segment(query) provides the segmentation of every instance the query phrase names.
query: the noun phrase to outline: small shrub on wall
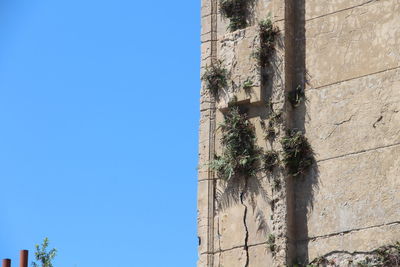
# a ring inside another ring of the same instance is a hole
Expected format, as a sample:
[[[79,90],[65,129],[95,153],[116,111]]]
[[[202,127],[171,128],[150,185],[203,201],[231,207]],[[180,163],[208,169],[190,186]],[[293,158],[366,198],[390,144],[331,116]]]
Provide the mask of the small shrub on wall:
[[[229,30],[232,31],[245,28],[247,25],[247,17],[250,1],[248,0],[220,0],[220,11],[221,15],[230,20],[228,27]]]
[[[264,67],[268,66],[272,55],[275,50],[275,41],[277,36],[279,32],[278,28],[273,26],[272,22],[269,18],[264,20],[259,23],[259,27],[260,47],[255,51],[254,56],[257,60],[258,64],[260,67]]]
[[[241,112],[238,106],[231,106],[225,116],[224,122],[218,127],[221,129],[222,133],[221,143],[223,147],[222,155],[216,156],[214,160],[210,163],[210,167],[217,172],[218,177],[227,180],[237,176],[255,176],[257,169],[257,164],[260,158],[260,150],[256,144],[256,138],[255,129],[248,119],[246,114]]]
[[[228,83],[227,80],[228,72],[223,66],[222,61],[218,61],[208,66],[207,65],[203,75],[201,78],[205,83],[206,89],[210,91],[210,92],[213,96],[217,97],[219,92],[225,88],[226,88]]]
[[[288,132],[284,138],[282,138],[281,142],[283,150],[283,161],[290,175],[294,176],[298,176],[303,174],[310,168],[314,161],[313,151],[307,139],[301,131],[295,131],[293,130]]]

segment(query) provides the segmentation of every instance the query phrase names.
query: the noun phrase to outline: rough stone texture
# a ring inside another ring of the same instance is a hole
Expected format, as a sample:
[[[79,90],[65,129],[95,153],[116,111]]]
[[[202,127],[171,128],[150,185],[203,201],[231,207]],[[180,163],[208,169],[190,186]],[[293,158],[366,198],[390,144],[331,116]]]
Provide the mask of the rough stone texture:
[[[208,209],[208,181],[202,181],[198,183],[198,221],[197,219],[198,229],[199,246],[198,248],[199,254],[207,253],[208,231],[208,213],[207,215]]]
[[[339,234],[327,237],[313,239],[305,242],[299,242],[299,254],[308,254],[309,259],[314,259],[321,256],[327,255],[326,259],[331,259],[335,261],[338,266],[348,266],[347,264],[349,259],[354,259],[354,263],[362,259],[370,252],[379,247],[389,244],[394,244],[398,239],[398,235],[393,233],[400,233],[400,222],[386,225],[359,230],[355,230],[347,233]],[[361,254],[361,256],[354,258],[357,254]]]
[[[234,249],[222,252],[217,252],[214,257],[215,257],[214,266],[217,267],[241,267],[246,266],[247,257],[246,252],[243,248],[237,248],[235,249]]]
[[[218,0],[202,0],[201,73],[212,61],[221,60],[230,73],[230,85],[216,102],[202,87],[199,144],[199,175],[198,198],[199,266],[235,267],[288,266],[297,258],[304,263],[322,256],[340,266],[348,266],[350,260],[361,260],[373,250],[400,240],[400,12],[400,0],[256,0],[248,28],[229,33],[226,28],[229,22],[218,14]],[[288,128],[296,128],[304,131],[315,153],[315,164],[305,177],[289,177],[283,167],[276,169],[271,176],[260,171],[246,192],[236,190],[227,195],[227,185],[208,170],[207,163],[224,149],[220,145],[221,134],[217,125],[222,122],[229,100],[236,96],[242,108],[247,110],[251,122],[255,127],[258,146],[265,151],[272,149],[281,151],[280,139]],[[267,71],[269,79],[263,81],[252,54],[259,44],[257,23],[269,15],[280,30],[276,52]],[[276,112],[283,112],[284,123],[276,126],[277,137],[274,142],[266,141],[262,123],[268,124],[271,112],[267,106],[270,101]],[[305,88],[307,103],[295,108],[291,107],[285,94],[299,85]],[[270,251],[267,237],[271,234],[275,236],[276,254]],[[254,82],[249,94],[243,90],[243,82],[249,78]],[[281,182],[281,187],[274,188],[273,177]],[[231,199],[221,206],[223,193]]]
[[[245,29],[225,34],[218,42],[218,59],[222,61],[223,65],[229,73],[229,88],[220,94],[220,98],[217,104],[218,109],[223,109],[227,108],[229,102],[236,96],[238,103],[265,104],[265,100],[272,96],[274,101],[282,99],[283,87],[283,78],[281,74],[283,63],[283,59],[281,55],[282,45],[280,37],[284,34],[281,30],[277,43],[277,51],[271,61],[271,65],[268,71],[270,77],[267,83],[261,84],[261,78],[260,69],[255,58],[254,54],[259,46],[258,26],[252,26]],[[243,87],[246,81],[251,81],[253,85],[250,89],[244,90]],[[283,28],[283,23],[275,23],[279,30]]]
[[[381,246],[392,244],[400,239],[399,225],[400,219],[400,182],[398,178],[400,173],[400,85],[399,74],[400,32],[399,1],[330,1],[331,4],[323,6],[314,1],[306,1],[306,13],[305,64],[309,81],[306,91],[307,102],[302,116],[297,116],[297,126],[304,122],[304,128],[315,153],[317,164],[307,177],[297,180],[295,186],[297,245],[298,257],[304,261],[325,255],[339,266],[348,266],[348,260],[363,257],[354,252],[369,252]]]
[[[246,226],[249,240],[248,245],[254,245],[266,242],[269,234],[272,232],[271,218],[272,212],[269,204],[271,195],[268,179],[265,176],[258,179],[254,178],[249,179],[247,194],[242,204],[240,200],[239,192],[231,192],[223,185],[222,181],[219,181],[217,191],[221,196],[217,197],[216,206],[219,207],[216,217],[215,244],[215,248],[221,250],[225,250],[245,245]],[[246,218],[244,218],[244,210],[247,208]],[[244,223],[247,223],[245,228]]]
[[[247,260],[246,251],[242,248],[236,248],[227,251],[217,252],[214,256],[214,263],[213,267],[242,267],[246,265],[246,258]],[[258,245],[249,247],[249,259],[248,266],[273,266],[273,261],[271,257],[271,253],[266,245]],[[206,261],[205,259],[206,255],[201,255],[198,262],[198,266],[207,266],[204,264]]]
[[[256,245],[258,246],[253,246],[249,248],[249,255],[250,257],[249,266],[273,266],[274,264],[272,256],[270,250],[267,245]]]
[[[252,55],[259,42],[257,30],[257,27],[251,27],[246,29],[237,31],[226,35],[218,42],[218,48],[219,58],[229,73],[229,87],[225,93],[220,94],[220,100],[218,103],[218,108],[226,108],[234,95],[239,102],[245,101],[255,103],[262,101],[262,97],[260,85],[260,78],[259,69]],[[253,85],[249,90],[243,90],[243,86],[246,80],[252,81]]]

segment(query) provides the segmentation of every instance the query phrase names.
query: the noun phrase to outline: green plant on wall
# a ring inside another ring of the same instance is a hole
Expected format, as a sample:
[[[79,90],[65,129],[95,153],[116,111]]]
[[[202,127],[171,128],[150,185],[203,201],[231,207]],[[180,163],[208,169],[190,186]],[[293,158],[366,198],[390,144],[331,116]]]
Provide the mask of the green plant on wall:
[[[303,87],[301,86],[297,86],[295,89],[289,92],[288,97],[289,101],[293,107],[297,107],[302,103],[306,101],[305,92]]]
[[[282,112],[276,113],[273,109],[271,102],[269,105],[270,112],[271,112],[268,118],[268,124],[267,124],[263,121],[262,120],[260,121],[261,127],[264,131],[266,135],[265,134],[265,139],[271,141],[271,142],[275,140],[277,134],[276,130],[276,126],[281,123],[282,123]]]
[[[268,66],[272,55],[275,50],[275,41],[279,31],[277,27],[274,27],[272,21],[268,18],[259,23],[259,29],[260,47],[254,52],[254,56],[257,60],[258,65],[263,68]]]
[[[383,246],[370,252],[363,252],[368,255],[364,259],[360,261],[356,261],[352,258],[347,260],[348,266],[367,267],[394,267],[400,266],[400,242],[396,242],[395,244]],[[336,266],[334,259],[329,260],[324,256],[320,256],[311,261],[309,264],[300,264],[298,263],[293,265],[293,267],[309,267],[332,266]]]
[[[384,267],[389,266],[400,266],[400,242],[397,242],[393,245],[383,246],[374,251],[372,256],[368,257],[364,260],[360,262],[357,262],[358,266],[380,266]]]
[[[254,85],[253,81],[249,78],[247,78],[243,83],[243,89],[248,92],[249,92]]]
[[[282,122],[282,120],[281,113],[276,113],[271,109],[272,111],[269,117],[268,126],[266,130],[267,134],[266,136],[268,140],[273,141],[275,138],[277,133],[276,132],[275,128],[277,125],[278,124]]]
[[[275,236],[273,234],[270,234],[268,235],[267,244],[270,250],[274,255],[276,251]]]
[[[272,121],[269,121],[268,124],[268,126],[265,131],[266,131],[266,139],[271,141],[275,140],[277,132],[276,134],[276,131],[274,125]]]
[[[228,81],[228,72],[223,66],[222,61],[218,61],[208,66],[206,66],[205,71],[201,78],[205,83],[207,90],[216,97],[220,91],[227,87]]]
[[[220,11],[221,15],[230,20],[228,27],[229,30],[232,31],[245,28],[247,25],[247,18],[249,11],[248,11],[250,3],[250,1],[248,0],[220,0]]]
[[[270,151],[266,151],[263,155],[264,170],[268,173],[272,173],[275,167],[279,166],[279,156],[278,152],[271,150]]]
[[[304,174],[312,165],[314,161],[313,151],[307,139],[301,131],[292,130],[287,133],[285,137],[282,138],[281,143],[283,151],[283,161],[287,169],[289,174],[293,176],[298,176]]]
[[[255,129],[248,119],[246,114],[241,112],[238,106],[231,106],[225,115],[224,122],[220,124],[219,128],[221,129],[222,134],[221,143],[223,147],[222,155],[216,157],[210,164],[210,168],[217,172],[218,177],[227,180],[237,176],[255,176],[257,169],[257,164],[260,158],[260,149],[256,144],[256,140]]]

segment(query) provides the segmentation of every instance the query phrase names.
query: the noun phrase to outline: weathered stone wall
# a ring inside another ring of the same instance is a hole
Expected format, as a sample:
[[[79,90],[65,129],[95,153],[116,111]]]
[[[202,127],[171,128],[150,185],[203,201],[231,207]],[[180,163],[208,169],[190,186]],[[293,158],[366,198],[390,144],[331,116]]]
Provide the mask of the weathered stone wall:
[[[305,121],[305,132],[316,154],[318,168],[314,178],[305,177],[309,184],[303,187],[303,180],[296,184],[296,207],[298,251],[301,258],[310,260],[326,254],[334,257],[333,251],[340,251],[344,255],[356,252],[368,252],[384,245],[388,245],[400,240],[400,67],[400,1],[396,0],[363,1],[329,1],[305,0],[305,65],[308,82],[306,88],[307,99]]]
[[[347,266],[351,257],[360,259],[378,247],[400,241],[400,14],[400,0],[255,0],[247,28],[231,32],[227,28],[229,21],[219,14],[218,0],[202,0],[202,34],[201,38],[202,62],[201,68],[203,76],[206,67],[220,60],[229,73],[229,87],[216,98],[202,84],[199,153],[198,214],[199,256],[198,266],[250,267],[267,266],[290,266],[297,260],[304,263],[322,256],[334,261],[337,266]],[[303,177],[291,178],[283,167],[277,168],[272,175],[260,171],[250,182],[245,192],[229,191],[230,186],[207,167],[216,154],[221,153],[221,132],[218,128],[233,96],[247,113],[256,130],[258,146],[265,150],[281,151],[279,140],[287,129],[298,129],[304,132],[315,153],[315,164]],[[259,45],[258,22],[269,16],[280,32],[269,68],[260,71],[253,54]],[[283,114],[283,123],[277,126],[276,142],[267,141],[262,125],[267,124],[272,111],[267,103],[271,104],[274,110]],[[306,102],[295,108],[288,103],[287,94],[298,86],[305,88]],[[248,78],[254,82],[250,91],[243,91],[243,84]],[[275,237],[275,250],[271,251],[270,235]],[[274,186],[276,179],[280,184],[279,188]],[[261,78],[264,71],[269,79]]]

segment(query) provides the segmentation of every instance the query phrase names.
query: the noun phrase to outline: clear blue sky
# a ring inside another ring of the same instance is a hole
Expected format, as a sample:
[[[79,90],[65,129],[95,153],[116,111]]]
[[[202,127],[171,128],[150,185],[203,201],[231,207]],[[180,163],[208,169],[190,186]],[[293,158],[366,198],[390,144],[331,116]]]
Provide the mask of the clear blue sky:
[[[28,249],[33,252],[34,245],[48,235],[52,246],[60,250],[54,267],[184,267],[195,266],[197,258],[196,199],[197,137],[199,115],[199,107],[200,1],[178,0],[172,1],[102,0],[0,0],[0,258],[11,257],[16,267],[19,249]]]

